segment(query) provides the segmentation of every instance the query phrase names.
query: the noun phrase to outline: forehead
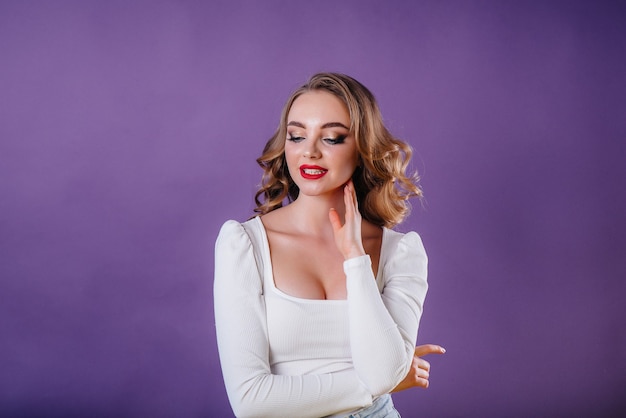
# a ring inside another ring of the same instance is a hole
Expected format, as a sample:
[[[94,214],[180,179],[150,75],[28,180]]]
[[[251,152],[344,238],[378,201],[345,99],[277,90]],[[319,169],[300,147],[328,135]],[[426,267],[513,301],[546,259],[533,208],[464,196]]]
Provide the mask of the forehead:
[[[326,91],[322,90],[315,90],[304,93],[295,99],[288,114],[288,122],[294,121],[311,124],[322,124],[330,122],[340,122],[346,126],[350,126],[350,118],[348,109],[341,99]]]

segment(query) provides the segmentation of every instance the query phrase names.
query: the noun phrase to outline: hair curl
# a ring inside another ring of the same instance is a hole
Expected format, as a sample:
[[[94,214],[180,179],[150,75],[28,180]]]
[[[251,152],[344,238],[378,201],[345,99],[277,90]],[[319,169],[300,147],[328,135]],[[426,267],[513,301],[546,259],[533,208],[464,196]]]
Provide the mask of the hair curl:
[[[264,171],[260,188],[254,197],[257,206],[254,210],[257,215],[263,215],[282,206],[286,198],[290,203],[298,197],[299,189],[290,176],[285,159],[284,151],[287,132],[287,116],[295,100],[304,93],[316,90],[326,91],[338,97],[348,108],[351,123],[350,131],[355,137],[360,163],[352,176],[362,217],[373,224],[390,228],[400,223],[410,212],[409,197],[422,197],[422,192],[418,184],[419,178],[417,174],[407,175],[406,170],[413,151],[408,144],[394,137],[385,126],[375,97],[365,86],[351,77],[338,73],[318,73],[312,77],[292,94],[283,108],[279,126],[274,135],[267,141],[262,154],[256,161]]]

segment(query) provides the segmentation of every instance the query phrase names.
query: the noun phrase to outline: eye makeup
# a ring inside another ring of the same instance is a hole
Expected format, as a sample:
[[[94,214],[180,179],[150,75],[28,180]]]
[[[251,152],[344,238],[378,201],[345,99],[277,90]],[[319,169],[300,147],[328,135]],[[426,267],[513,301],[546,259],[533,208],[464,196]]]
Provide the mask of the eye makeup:
[[[347,136],[348,135],[340,135],[334,138],[324,138],[324,141],[332,145],[340,144],[344,143]]]
[[[287,140],[297,143],[300,142],[306,138],[300,136],[289,134],[287,138]]]
[[[332,137],[322,138],[323,141],[331,145],[335,145],[344,143],[347,136],[348,135],[339,135],[335,137]],[[287,140],[297,143],[302,141],[307,138],[294,134],[288,133]]]

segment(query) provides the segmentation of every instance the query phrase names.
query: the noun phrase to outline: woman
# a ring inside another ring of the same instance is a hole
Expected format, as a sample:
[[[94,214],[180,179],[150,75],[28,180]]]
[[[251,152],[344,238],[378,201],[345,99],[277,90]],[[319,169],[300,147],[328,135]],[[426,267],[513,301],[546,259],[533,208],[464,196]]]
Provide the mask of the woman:
[[[408,214],[407,198],[422,194],[414,179],[405,174],[411,151],[408,145],[394,138],[384,126],[376,101],[367,88],[349,76],[333,73],[316,74],[290,97],[283,110],[278,130],[268,142],[258,162],[264,170],[262,185],[256,197],[258,216],[242,224],[227,220],[216,241],[214,297],[218,345],[224,380],[235,416],[276,417],[320,417],[324,416],[399,417],[388,393],[413,387],[428,387],[429,365],[421,356],[445,351],[436,345],[414,347],[427,288],[426,273],[427,258],[417,233],[403,234],[390,230]]]

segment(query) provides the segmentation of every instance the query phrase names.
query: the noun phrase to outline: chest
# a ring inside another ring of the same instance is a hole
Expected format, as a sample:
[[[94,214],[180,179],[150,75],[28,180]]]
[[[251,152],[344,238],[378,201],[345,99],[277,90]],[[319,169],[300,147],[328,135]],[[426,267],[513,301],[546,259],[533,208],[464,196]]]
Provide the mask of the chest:
[[[285,237],[278,235],[270,238],[270,246],[274,283],[277,288],[288,295],[305,299],[325,299],[329,300],[346,299],[346,279],[343,269],[344,259],[335,246],[334,242],[305,238]],[[365,251],[370,255],[374,272],[376,273],[380,251],[380,240],[364,240]]]

